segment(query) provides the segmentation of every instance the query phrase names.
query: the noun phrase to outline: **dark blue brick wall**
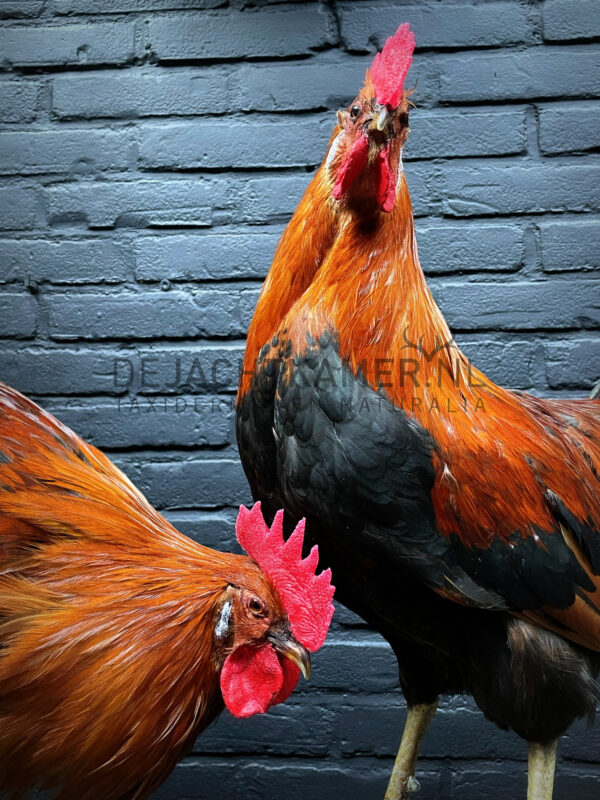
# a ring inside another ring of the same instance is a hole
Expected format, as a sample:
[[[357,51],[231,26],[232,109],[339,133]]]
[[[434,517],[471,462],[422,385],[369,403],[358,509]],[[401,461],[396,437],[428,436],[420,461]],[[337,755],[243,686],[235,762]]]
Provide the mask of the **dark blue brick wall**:
[[[418,47],[409,81],[417,84],[405,169],[415,205],[422,261],[435,294],[468,354],[499,383],[545,395],[583,395],[600,377],[600,253],[597,245],[600,198],[599,136],[600,16],[596,0],[463,0],[410,2],[342,0],[300,3],[230,0],[0,0],[0,377],[38,400],[115,459],[181,530],[221,549],[231,549],[236,506],[250,496],[235,450],[232,404],[248,321],[279,236],[324,152],[336,108],[352,99],[376,48],[405,19],[415,28]],[[316,659],[311,682],[265,717],[238,722],[225,714],[198,742],[195,751],[155,795],[163,800],[231,797],[381,799],[403,724],[404,704],[396,685],[394,659],[384,641],[341,608],[327,644]],[[526,744],[486,722],[467,698],[445,700],[423,746],[421,798],[501,799],[525,796]],[[597,798],[600,733],[577,726],[562,742],[556,795],[566,800]]]

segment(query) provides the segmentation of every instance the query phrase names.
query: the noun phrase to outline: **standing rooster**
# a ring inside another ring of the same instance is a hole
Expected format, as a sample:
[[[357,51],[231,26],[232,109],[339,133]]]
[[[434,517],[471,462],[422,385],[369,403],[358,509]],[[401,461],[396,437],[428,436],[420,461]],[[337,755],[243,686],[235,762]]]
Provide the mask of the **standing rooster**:
[[[400,154],[408,135],[409,100],[402,86],[413,55],[414,37],[403,24],[375,59],[358,96],[339,117],[326,156],[282,237],[250,327],[237,411],[238,439],[243,464],[254,494],[270,517],[282,506],[294,517],[306,516],[308,536],[318,542],[323,560],[332,567],[339,599],[381,632],[397,655],[401,685],[408,703],[407,721],[386,799],[404,798],[413,787],[418,749],[440,694],[470,692],[487,717],[529,741],[529,800],[549,800],[552,794],[556,741],[575,718],[593,714],[597,697],[596,674],[600,665],[600,405],[595,401],[549,401],[504,390],[473,368],[453,343],[446,322],[428,290],[418,260],[412,210]]]
[[[60,800],[121,800],[147,797],[191,748],[196,737],[226,706],[237,717],[260,713],[286,699],[296,685],[300,670],[308,677],[311,651],[321,647],[333,613],[329,572],[316,575],[317,551],[301,561],[303,524],[284,545],[281,513],[268,531],[258,504],[250,511],[240,508],[236,536],[251,557],[218,552],[194,543],[171,527],[106,457],[23,396],[0,383],[0,791],[18,797],[31,788],[51,789]]]

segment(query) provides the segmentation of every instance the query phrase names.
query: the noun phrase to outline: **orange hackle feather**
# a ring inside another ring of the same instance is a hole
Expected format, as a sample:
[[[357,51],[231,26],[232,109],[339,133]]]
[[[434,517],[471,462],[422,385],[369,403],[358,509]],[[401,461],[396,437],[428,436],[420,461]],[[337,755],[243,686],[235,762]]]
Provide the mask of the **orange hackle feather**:
[[[433,455],[436,478],[431,494],[438,530],[445,538],[455,534],[467,547],[486,547],[498,539],[510,547],[509,536],[535,537],[537,527],[562,537],[596,587],[592,592],[580,590],[569,609],[542,608],[528,614],[528,618],[592,649],[600,651],[600,578],[591,567],[590,559],[564,525],[558,524],[552,504],[540,485],[540,474],[548,490],[562,500],[577,521],[600,533],[600,404],[590,400],[545,401],[503,389],[474,367],[455,344],[447,324],[427,286],[419,261],[410,197],[404,174],[399,180],[392,212],[378,213],[367,229],[356,210],[336,204],[331,195],[335,180],[329,153],[311,182],[280,243],[259,299],[249,334],[238,401],[248,392],[261,346],[277,334],[281,342],[292,341],[288,374],[293,373],[293,354],[305,351],[308,332],[316,340],[324,330],[333,331],[342,357],[356,374],[362,374],[374,390],[380,390],[431,434],[436,446]],[[469,598],[447,586],[439,592],[458,602],[469,603]],[[375,91],[368,73],[366,83],[358,98]],[[329,143],[331,148],[341,130],[338,124]],[[372,179],[365,170],[363,184]]]
[[[226,653],[215,652],[214,633],[217,604],[226,586],[233,583],[268,596],[276,608],[281,608],[277,594],[250,557],[218,552],[195,543],[175,530],[108,459],[22,395],[0,384],[0,788],[17,798],[28,788],[53,789],[60,800],[111,800],[146,797],[164,780],[180,757],[190,750],[196,736],[224,708],[219,688],[219,672]]]

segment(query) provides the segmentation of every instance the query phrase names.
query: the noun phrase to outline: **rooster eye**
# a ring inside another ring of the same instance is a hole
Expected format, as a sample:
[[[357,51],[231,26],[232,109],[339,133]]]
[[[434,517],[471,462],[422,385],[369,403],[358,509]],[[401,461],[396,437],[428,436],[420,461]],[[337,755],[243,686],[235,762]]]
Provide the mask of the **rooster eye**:
[[[359,116],[361,109],[359,105],[354,105],[350,111],[350,115],[351,119],[355,119]]]
[[[264,607],[262,603],[259,599],[255,597],[250,600],[249,605],[249,609],[253,614],[258,615],[263,614],[264,610]]]

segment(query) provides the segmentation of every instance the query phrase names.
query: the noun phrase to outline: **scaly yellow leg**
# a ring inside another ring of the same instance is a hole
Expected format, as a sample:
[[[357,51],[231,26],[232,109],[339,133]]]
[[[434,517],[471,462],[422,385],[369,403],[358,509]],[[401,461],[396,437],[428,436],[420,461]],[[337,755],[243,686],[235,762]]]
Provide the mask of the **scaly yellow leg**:
[[[419,784],[414,775],[420,747],[429,724],[437,709],[437,699],[434,703],[414,705],[408,708],[406,721],[399,749],[395,761],[392,773],[385,796],[385,800],[408,800],[409,793],[418,790]]]
[[[527,800],[552,800],[557,744],[557,739],[547,745],[529,742],[528,761],[528,785]]]

